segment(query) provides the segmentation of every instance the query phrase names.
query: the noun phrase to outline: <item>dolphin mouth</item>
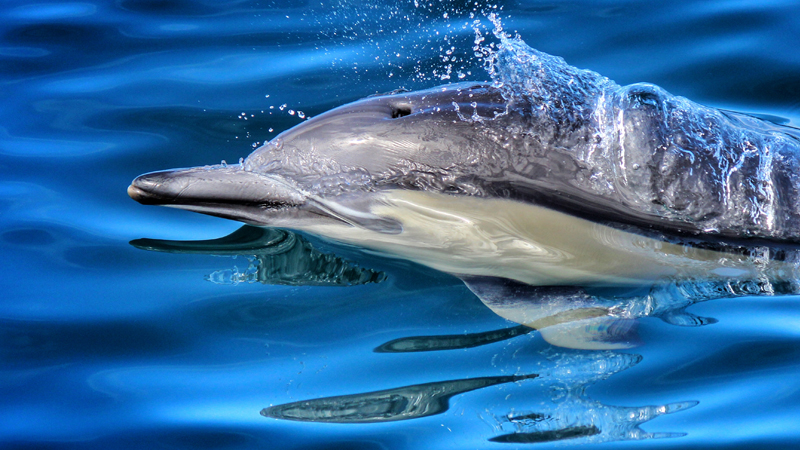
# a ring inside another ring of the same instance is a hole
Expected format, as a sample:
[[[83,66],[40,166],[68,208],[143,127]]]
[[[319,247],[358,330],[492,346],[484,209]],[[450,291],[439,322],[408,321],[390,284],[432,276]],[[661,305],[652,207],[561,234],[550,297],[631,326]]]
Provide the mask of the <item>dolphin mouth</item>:
[[[169,200],[154,191],[142,186],[144,183],[138,178],[133,181],[131,185],[127,189],[127,194],[134,200],[145,205],[161,205],[168,204]]]
[[[166,206],[189,210],[250,223],[263,224],[263,215],[271,211],[296,207],[306,204],[307,197],[299,189],[280,177],[261,174],[245,170],[239,165],[218,166],[178,169],[148,173],[135,178],[127,190],[128,195],[134,200],[142,204]]]

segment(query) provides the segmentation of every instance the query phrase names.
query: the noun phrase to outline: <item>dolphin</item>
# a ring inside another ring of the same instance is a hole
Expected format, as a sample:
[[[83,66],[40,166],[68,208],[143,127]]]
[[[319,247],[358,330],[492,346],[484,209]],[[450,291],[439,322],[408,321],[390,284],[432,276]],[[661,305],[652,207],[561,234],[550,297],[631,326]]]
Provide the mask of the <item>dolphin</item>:
[[[281,134],[252,153],[239,165],[224,165],[150,173],[135,179],[127,192],[141,203],[168,205],[260,225],[297,227],[331,221],[386,233],[399,232],[400,223],[372,213],[366,195],[396,189],[481,198],[500,198],[553,208],[596,220],[600,218],[691,233],[796,241],[800,236],[800,143],[798,130],[740,114],[703,106],[645,83],[621,86],[594,72],[571,67],[562,59],[533,50],[518,40],[504,39],[492,70],[501,78],[491,83],[458,83],[416,92],[395,92],[368,98],[328,111]]]
[[[794,244],[800,237],[800,143],[797,130],[741,114],[702,106],[648,84],[620,86],[596,73],[571,67],[562,59],[533,50],[519,40],[504,39],[493,62],[494,82],[458,83],[415,92],[396,92],[367,98],[330,110],[278,135],[236,165],[218,165],[154,172],[135,178],[127,193],[140,203],[174,207],[241,221],[253,225],[295,229],[390,253],[455,275],[500,277],[534,285],[634,284],[695,273],[761,279],[765,268],[747,254],[718,252],[705,246],[684,247],[673,236],[760,240]]]

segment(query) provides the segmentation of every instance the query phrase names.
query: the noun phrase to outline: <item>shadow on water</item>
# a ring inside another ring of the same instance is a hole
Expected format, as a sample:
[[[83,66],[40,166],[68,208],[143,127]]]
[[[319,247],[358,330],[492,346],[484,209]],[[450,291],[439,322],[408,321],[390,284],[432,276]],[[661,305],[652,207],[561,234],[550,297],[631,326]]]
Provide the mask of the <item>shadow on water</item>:
[[[497,277],[461,276],[468,288],[494,313],[519,325],[501,329],[471,333],[400,337],[381,344],[373,352],[388,355],[472,349],[537,333],[551,344],[535,354],[542,361],[531,373],[519,367],[516,374],[433,381],[380,390],[298,401],[264,408],[261,413],[264,417],[294,421],[336,423],[379,423],[423,418],[448,412],[451,398],[471,391],[496,389],[500,386],[527,392],[535,385],[536,394],[521,396],[526,400],[503,404],[500,411],[488,411],[494,432],[487,439],[499,443],[535,443],[568,440],[575,442],[602,442],[683,436],[683,433],[647,433],[638,426],[661,415],[681,411],[699,403],[693,400],[651,406],[631,407],[607,405],[592,399],[586,394],[587,387],[640,363],[641,355],[613,351],[641,344],[635,328],[639,318],[656,317],[671,325],[697,327],[716,323],[715,319],[695,316],[685,310],[695,303],[742,296],[798,294],[798,286],[792,282],[795,256],[791,250],[762,247],[745,248],[740,246],[723,250],[749,255],[744,258],[760,268],[757,279],[749,278],[736,271],[668,278],[636,286],[533,286]],[[206,277],[210,281],[223,284],[256,283],[301,286],[348,286],[384,282],[388,277],[385,272],[365,267],[334,254],[318,251],[306,238],[291,231],[245,226],[226,237],[202,241],[172,241],[141,239],[130,242],[138,248],[164,252],[248,257],[248,269],[219,270]]]

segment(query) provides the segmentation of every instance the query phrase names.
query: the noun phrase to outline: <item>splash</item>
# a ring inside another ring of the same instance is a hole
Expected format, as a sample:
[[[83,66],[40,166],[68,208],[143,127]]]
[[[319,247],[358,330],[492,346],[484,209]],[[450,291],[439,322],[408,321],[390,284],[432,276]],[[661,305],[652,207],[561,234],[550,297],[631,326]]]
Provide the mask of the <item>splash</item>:
[[[354,0],[338,0],[331,11],[331,5],[321,1],[316,11],[307,13],[320,29],[318,47],[331,61],[331,69],[362,83],[375,79],[375,73],[384,74],[385,78],[417,88],[430,86],[432,82],[451,82],[464,80],[478,74],[476,61],[468,51],[474,21],[493,12],[501,11],[503,7],[481,1],[460,3],[423,1],[403,2],[391,4],[366,2]],[[415,30],[411,34],[404,30]]]

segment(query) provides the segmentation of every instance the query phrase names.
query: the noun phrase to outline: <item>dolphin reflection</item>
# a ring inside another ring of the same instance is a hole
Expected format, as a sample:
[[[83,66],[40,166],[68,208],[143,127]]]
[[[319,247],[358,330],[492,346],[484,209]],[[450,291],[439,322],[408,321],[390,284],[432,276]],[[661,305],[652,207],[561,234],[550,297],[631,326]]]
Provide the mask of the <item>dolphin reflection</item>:
[[[637,318],[656,317],[670,324],[680,326],[701,326],[717,322],[712,318],[698,317],[685,310],[693,304],[710,300],[758,295],[797,295],[800,291],[797,273],[800,253],[790,248],[713,243],[714,250],[704,249],[709,243],[686,241],[687,246],[675,241],[660,247],[685,266],[671,276],[664,276],[649,282],[592,285],[538,286],[496,276],[460,275],[467,287],[494,313],[522,326],[468,335],[403,337],[377,347],[376,352],[411,352],[473,347],[512,338],[536,329],[547,342],[560,347],[580,349],[617,349],[634,347],[640,343],[636,330]],[[146,239],[133,240],[131,244],[142,249],[180,253],[194,253],[250,257],[250,267],[241,274],[238,269],[217,271],[207,277],[214,283],[260,282],[266,284],[335,286],[377,283],[387,279],[384,272],[362,267],[333,254],[319,252],[302,236],[291,231],[245,226],[226,237],[204,241],[170,241]],[[658,253],[654,239],[646,238],[638,239],[633,233],[624,233],[634,238],[625,245],[640,253]],[[715,255],[711,263],[691,258],[699,253]]]
[[[427,383],[359,394],[331,397],[284,404],[263,409],[261,413],[264,417],[300,421],[339,423],[367,423],[397,421],[424,417],[442,413],[449,409],[448,401],[452,397],[462,393],[503,383],[514,382],[537,377],[537,373],[528,375],[487,377]]]
[[[400,353],[444,350],[463,349],[476,347],[510,339],[530,332],[535,329],[521,324],[520,326],[485,332],[453,335],[415,336],[396,339],[385,343],[377,347],[374,351],[378,353]]]
[[[303,237],[296,233],[278,229],[244,226],[229,235],[218,239],[191,241],[178,241],[147,239],[139,239],[131,241],[131,245],[146,250],[176,253],[207,254],[221,256],[246,256],[251,258],[250,266],[241,274],[238,269],[216,272],[208,276],[209,281],[226,284],[236,284],[240,282],[259,282],[263,284],[295,285],[334,286],[356,285],[382,282],[387,277],[384,272],[359,267],[354,263],[335,255],[319,252]]]
[[[567,440],[571,442],[598,442],[683,436],[679,433],[648,433],[639,428],[641,424],[661,415],[680,411],[698,404],[694,401],[635,407],[606,405],[587,397],[586,387],[641,362],[640,355],[616,353],[608,349],[631,347],[638,342],[635,329],[636,318],[654,316],[674,325],[697,326],[713,323],[714,319],[696,317],[684,309],[697,302],[735,296],[797,293],[798,287],[794,283],[776,281],[786,276],[766,269],[770,260],[760,261],[760,273],[774,275],[753,280],[727,277],[664,278],[650,285],[618,286],[534,286],[507,279],[484,276],[461,276],[466,285],[486,306],[499,315],[520,325],[497,330],[457,335],[410,336],[397,338],[378,346],[374,351],[381,353],[401,353],[465,349],[511,341],[536,330],[549,342],[555,345],[596,351],[569,350],[552,347],[538,353],[546,360],[534,373],[437,381],[375,391],[300,401],[263,408],[260,414],[268,418],[297,421],[336,423],[374,423],[416,419],[447,412],[451,397],[501,384],[514,383],[516,389],[528,389],[532,382],[544,389],[550,401],[509,405],[505,402],[481,415],[494,431],[490,441],[500,443],[535,443]],[[289,231],[245,226],[228,236],[207,241],[162,241],[142,239],[131,242],[139,248],[169,252],[251,256],[257,269],[248,277],[240,277],[241,281],[298,285],[349,285],[379,282],[387,278],[383,272],[361,267],[336,255],[319,252],[301,236]],[[785,253],[781,259],[786,264],[792,260],[791,253]],[[759,265],[742,255],[737,260]],[[219,282],[220,277],[210,276],[209,280]]]
[[[624,354],[609,352],[558,352],[546,350],[539,354],[548,360],[541,373],[535,374],[477,378],[427,383],[370,392],[300,401],[264,408],[260,414],[269,418],[297,421],[328,423],[376,423],[415,419],[444,413],[449,409],[448,400],[454,396],[505,383],[517,383],[520,387],[529,380],[536,379],[550,394],[550,402],[534,402],[536,410],[527,411],[526,401],[516,403],[511,412],[506,409],[496,415],[486,408],[490,417],[483,419],[492,427],[494,435],[489,441],[503,443],[536,443],[566,440],[585,442],[603,442],[652,438],[681,437],[684,433],[647,433],[638,426],[661,415],[681,411],[695,406],[698,402],[692,401],[637,407],[625,407],[606,405],[588,398],[585,392],[589,385],[635,365],[642,360],[639,355]],[[508,408],[507,402],[503,402],[500,408]]]
[[[584,398],[575,398],[559,405],[557,410],[562,413],[536,413],[510,414],[502,420],[504,427],[514,431],[489,438],[491,442],[510,443],[538,443],[571,439],[579,440],[583,443],[596,443],[627,440],[682,437],[686,433],[666,432],[645,432],[638,426],[661,415],[675,413],[698,405],[696,401],[681,402],[655,406],[629,407],[609,406]],[[584,415],[568,416],[566,411],[583,411]]]

